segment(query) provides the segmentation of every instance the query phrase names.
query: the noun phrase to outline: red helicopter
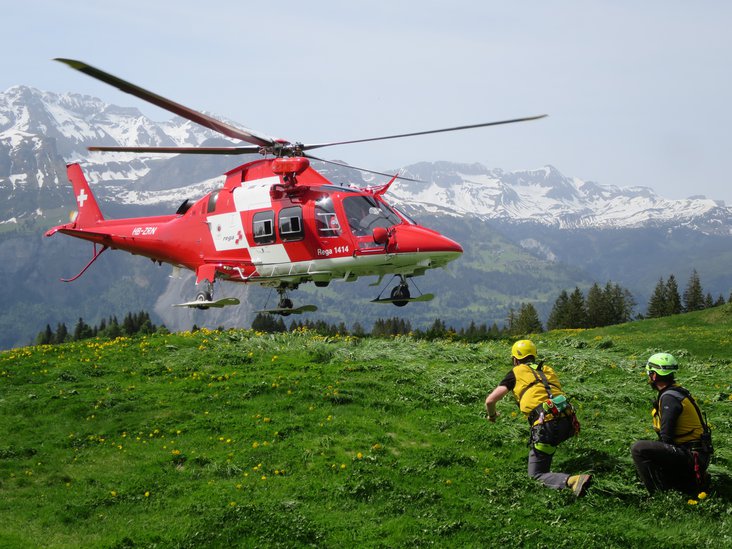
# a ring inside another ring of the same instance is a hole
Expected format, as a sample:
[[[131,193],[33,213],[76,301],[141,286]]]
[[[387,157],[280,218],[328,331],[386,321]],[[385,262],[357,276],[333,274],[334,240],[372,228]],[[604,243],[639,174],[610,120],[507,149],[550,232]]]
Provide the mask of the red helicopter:
[[[378,276],[377,286],[386,274],[399,279],[387,298],[378,297],[372,301],[403,306],[410,302],[432,300],[433,294],[411,295],[408,280],[456,259],[463,251],[459,243],[420,225],[385,202],[384,195],[398,174],[381,186],[364,188],[336,186],[310,166],[310,159],[351,167],[312,156],[307,151],[324,147],[429,134],[534,120],[546,115],[404,134],[329,143],[305,144],[274,138],[246,129],[241,129],[174,102],[75,59],[55,59],[90,76],[230,138],[242,140],[250,145],[226,147],[88,147],[92,151],[237,155],[259,153],[264,157],[227,171],[225,185],[191,204],[187,199],[173,215],[106,220],[78,163],[66,167],[79,210],[72,222],[49,229],[46,237],[59,232],[94,243],[92,260],[75,276],[63,281],[77,280],[106,249],[119,249],[193,271],[196,277],[196,299],[178,306],[205,308],[239,304],[236,298],[213,299],[215,280],[260,284],[275,288],[280,298],[276,307],[262,312],[286,315],[317,310],[312,304],[295,308],[287,292],[308,281],[325,287],[334,279],[353,281],[362,276]]]

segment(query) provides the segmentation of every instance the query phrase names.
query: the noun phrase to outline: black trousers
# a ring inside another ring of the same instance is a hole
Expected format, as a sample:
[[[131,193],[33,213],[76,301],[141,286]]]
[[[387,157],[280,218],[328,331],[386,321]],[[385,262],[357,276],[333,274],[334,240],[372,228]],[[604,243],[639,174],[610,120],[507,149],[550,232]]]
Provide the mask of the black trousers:
[[[702,452],[696,456],[701,482],[697,479],[697,473],[695,469],[695,458],[692,452],[684,448],[663,442],[642,440],[633,444],[631,452],[639,477],[651,495],[658,490],[667,490],[671,489],[680,491],[691,496],[696,496],[704,487],[704,481],[709,460],[709,456]]]

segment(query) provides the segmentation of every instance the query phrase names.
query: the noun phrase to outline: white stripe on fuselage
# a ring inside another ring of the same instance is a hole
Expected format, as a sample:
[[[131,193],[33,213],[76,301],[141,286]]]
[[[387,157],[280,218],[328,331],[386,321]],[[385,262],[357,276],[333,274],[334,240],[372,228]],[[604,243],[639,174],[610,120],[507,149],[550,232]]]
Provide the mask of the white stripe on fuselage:
[[[235,207],[237,211],[248,211],[260,209],[273,209],[270,191],[272,185],[280,183],[280,178],[275,176],[246,182],[240,187],[234,189],[233,195]]]
[[[221,251],[239,249],[248,249],[249,245],[245,237],[241,213],[235,212],[208,216],[208,224],[216,251]]]
[[[242,249],[248,250],[251,260],[256,266],[263,265],[289,264],[290,258],[283,244],[275,244],[263,246],[258,246],[246,238],[242,220],[242,212],[265,209],[274,209],[270,193],[271,186],[280,182],[280,177],[271,177],[248,181],[242,186],[234,189],[233,195],[236,212],[208,216],[209,227],[216,251],[222,251]]]

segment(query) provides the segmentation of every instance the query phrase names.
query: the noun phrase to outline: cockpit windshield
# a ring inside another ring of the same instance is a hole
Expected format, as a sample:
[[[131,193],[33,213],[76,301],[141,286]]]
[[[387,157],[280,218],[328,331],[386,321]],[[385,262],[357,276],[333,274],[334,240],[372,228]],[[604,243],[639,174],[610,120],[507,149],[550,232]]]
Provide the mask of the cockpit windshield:
[[[360,195],[347,197],[343,200],[343,204],[350,229],[355,236],[367,236],[373,233],[374,228],[379,227],[387,228],[401,223],[402,219],[385,204],[370,196],[366,196]]]

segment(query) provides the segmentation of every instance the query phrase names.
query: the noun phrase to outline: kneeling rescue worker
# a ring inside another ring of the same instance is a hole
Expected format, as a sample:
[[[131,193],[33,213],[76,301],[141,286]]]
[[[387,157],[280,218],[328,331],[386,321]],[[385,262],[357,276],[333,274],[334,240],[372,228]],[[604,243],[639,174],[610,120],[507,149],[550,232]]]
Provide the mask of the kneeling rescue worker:
[[[658,393],[652,413],[654,429],[660,437],[658,441],[641,440],[634,443],[630,451],[640,479],[651,494],[659,490],[673,489],[694,496],[708,489],[709,478],[706,472],[713,450],[710,430],[698,406],[689,391],[675,382],[675,374],[679,366],[673,355],[666,353],[656,353],[649,358],[646,368],[649,383]]]
[[[528,464],[528,472],[529,476],[542,482],[545,486],[556,489],[571,489],[576,496],[582,496],[591,482],[591,475],[585,474],[573,475],[557,472],[550,472],[552,460],[558,444],[579,432],[579,425],[573,409],[563,392],[557,375],[552,368],[537,362],[537,348],[531,340],[519,340],[512,346],[512,355],[513,367],[499,384],[486,398],[485,403],[488,422],[495,422],[498,415],[495,404],[511,390],[521,411],[529,421],[530,433]]]

